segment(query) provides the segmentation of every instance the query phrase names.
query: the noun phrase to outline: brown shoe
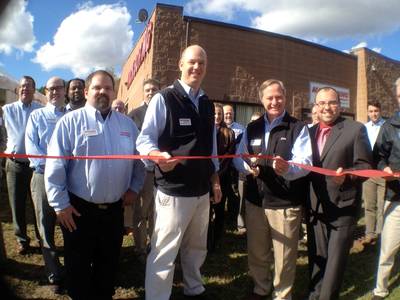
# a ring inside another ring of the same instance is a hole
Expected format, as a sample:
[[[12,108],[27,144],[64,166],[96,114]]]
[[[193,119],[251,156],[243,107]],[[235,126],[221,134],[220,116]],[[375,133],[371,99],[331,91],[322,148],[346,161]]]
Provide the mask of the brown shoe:
[[[376,237],[366,236],[363,240],[363,244],[366,245],[375,245],[377,241],[377,238]]]
[[[362,239],[356,239],[358,240],[354,240],[352,248],[350,249],[350,253],[359,253],[363,251],[364,251],[365,248]]]
[[[262,300],[266,299],[266,298],[265,294],[264,296],[257,294],[253,292],[254,293],[252,293],[248,296],[243,299],[244,300]]]

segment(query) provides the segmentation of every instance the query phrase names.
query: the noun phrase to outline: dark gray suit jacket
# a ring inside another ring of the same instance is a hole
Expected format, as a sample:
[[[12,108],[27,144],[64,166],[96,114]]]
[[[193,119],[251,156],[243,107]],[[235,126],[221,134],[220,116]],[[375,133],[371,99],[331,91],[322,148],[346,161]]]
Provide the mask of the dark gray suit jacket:
[[[372,169],[372,154],[365,126],[361,123],[339,117],[332,128],[320,157],[317,145],[318,124],[309,129],[313,151],[313,165],[324,168],[335,170],[340,167],[344,169]],[[313,172],[310,173],[311,187],[310,198],[308,203],[308,207],[311,222],[316,218],[324,223],[336,226],[349,225],[355,222],[361,203],[361,199],[362,183],[366,178],[347,176],[343,184],[339,186],[333,182],[331,177],[321,175]]]
[[[132,118],[138,128],[139,131],[142,131],[141,130],[148,105],[144,104],[130,112],[128,116]]]

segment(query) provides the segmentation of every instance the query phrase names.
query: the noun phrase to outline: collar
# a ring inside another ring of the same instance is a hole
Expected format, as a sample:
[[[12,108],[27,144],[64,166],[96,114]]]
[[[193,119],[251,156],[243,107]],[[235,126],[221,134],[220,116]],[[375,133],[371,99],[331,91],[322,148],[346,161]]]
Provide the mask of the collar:
[[[31,107],[33,101],[33,99],[31,103],[27,104],[23,103],[22,100],[19,99],[17,102],[17,105],[23,108],[27,108]]]
[[[45,108],[55,113],[59,112],[63,112],[65,111],[65,107],[64,106],[56,107],[56,106],[49,102],[48,101],[45,107],[47,107]]]
[[[322,122],[319,122],[319,130],[326,128],[332,128],[334,124],[335,123],[329,124],[329,125]]]
[[[375,123],[371,121],[370,122],[371,126],[380,126],[384,123],[384,119],[383,118],[379,118],[381,119],[377,119],[379,120]]]
[[[286,110],[284,110],[283,113],[276,118],[270,123],[267,116],[267,113],[264,114],[264,119],[266,124],[269,126],[275,125],[275,126],[281,123],[286,113]]]
[[[200,97],[204,95],[205,94],[203,90],[200,88],[197,93],[198,94],[195,94],[193,88],[192,88],[188,85],[179,79],[178,80],[179,83],[190,98],[195,99]]]
[[[104,120],[102,116],[101,112],[91,105],[87,103],[86,103],[84,107],[84,108],[88,113],[89,115],[95,119]],[[110,118],[112,113],[112,112],[111,108],[107,116],[107,118]]]

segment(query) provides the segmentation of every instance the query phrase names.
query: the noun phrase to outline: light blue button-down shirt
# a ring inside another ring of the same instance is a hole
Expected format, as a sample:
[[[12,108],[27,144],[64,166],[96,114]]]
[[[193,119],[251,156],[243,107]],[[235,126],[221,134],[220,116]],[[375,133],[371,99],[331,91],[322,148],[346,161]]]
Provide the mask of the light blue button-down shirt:
[[[293,145],[292,150],[292,159],[288,161],[307,165],[312,165],[312,149],[311,142],[307,126],[304,126],[299,135],[296,139]],[[263,149],[264,154],[268,147],[268,143],[271,130],[280,124],[285,114],[285,111],[280,116],[276,118],[270,123],[266,115],[264,115],[265,127],[265,131],[264,140],[266,149]],[[282,176],[287,180],[294,180],[306,175],[310,172],[306,170],[294,165],[289,165],[289,169],[287,173]],[[246,161],[239,157],[240,158],[234,158],[233,161],[235,167],[238,171],[243,173],[247,175],[250,174],[250,168]],[[237,149],[236,154],[249,154],[247,146],[248,141],[247,136],[247,131],[244,131],[241,141]]]
[[[148,106],[142,127],[142,129],[137,140],[137,150],[143,155],[148,155],[152,151],[159,151],[158,144],[158,140],[165,128],[167,115],[164,97],[159,93],[153,96],[153,97]],[[178,80],[181,85],[198,110],[199,102],[199,98],[204,95],[204,91],[200,89],[195,96],[192,88],[180,80]],[[214,133],[212,155],[217,155],[216,133],[216,129],[214,125]],[[216,173],[219,169],[219,164],[218,159],[212,159]]]
[[[374,123],[371,121],[370,121],[365,124],[365,126],[367,130],[368,137],[371,147],[372,150],[374,146],[380,129],[383,124],[384,124],[385,120],[382,118],[381,118],[377,121],[379,122]]]
[[[31,113],[28,119],[25,136],[25,145],[27,154],[42,155],[47,155],[47,147],[57,122],[65,113],[65,109],[63,106],[58,108],[49,102],[45,107],[36,110]],[[43,158],[29,158],[31,168],[35,169],[36,172],[40,173],[44,173],[45,159]]]
[[[123,160],[107,159],[103,160],[91,159],[74,160],[54,159],[46,159],[45,182],[49,204],[57,211],[64,209],[70,205],[68,191],[87,201],[95,203],[112,203],[118,201],[129,188],[138,194],[144,182],[144,170],[143,163],[139,160]],[[48,155],[57,156],[125,155],[136,154],[135,142],[138,135],[138,129],[130,118],[112,110],[104,121],[100,112],[87,103],[83,108],[65,114],[56,125],[53,135],[48,146]]]
[[[233,122],[229,125],[227,125],[227,127],[233,130],[235,135],[235,139],[237,139],[239,135],[243,133],[245,131],[245,127],[239,123],[235,122]]]
[[[25,147],[25,131],[28,119],[31,113],[35,110],[42,107],[42,105],[34,101],[33,101],[28,105],[25,104],[20,100],[3,106],[4,119],[5,125],[7,132],[7,147],[5,153],[26,154]],[[29,161],[26,159],[18,159],[24,161]]]

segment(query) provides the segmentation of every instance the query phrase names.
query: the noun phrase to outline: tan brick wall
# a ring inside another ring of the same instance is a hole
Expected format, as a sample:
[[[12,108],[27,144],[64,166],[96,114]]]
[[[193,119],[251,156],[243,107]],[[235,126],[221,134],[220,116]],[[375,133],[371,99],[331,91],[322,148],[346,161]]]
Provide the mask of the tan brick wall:
[[[357,120],[363,123],[367,122],[367,113],[368,91],[367,80],[366,76],[367,68],[365,52],[362,48],[352,52],[357,56],[358,65],[357,84]]]
[[[195,21],[191,23],[190,43],[197,43],[203,46],[207,51],[209,64],[206,78],[203,86],[211,98],[221,101],[246,102],[259,103],[257,95],[257,88],[265,79],[274,78],[282,80],[287,86],[287,108],[291,113],[295,106],[295,115],[299,117],[301,112],[301,108],[312,106],[308,103],[309,87],[309,82],[314,81],[343,87],[350,89],[350,109],[344,109],[348,112],[356,112],[357,61],[354,57],[298,41],[287,39],[262,32],[247,30]],[[295,98],[297,103],[292,104]]]
[[[121,74],[121,78],[117,98],[125,102],[128,106],[128,112],[142,103],[144,97],[142,85],[144,80],[150,78],[152,75],[152,67],[155,35],[154,31],[155,25],[155,16],[154,12],[148,21],[153,23],[153,30],[150,48],[131,84],[128,89],[127,83],[128,81],[128,74],[132,67],[133,62],[137,56],[139,51],[140,45],[142,44],[144,37],[144,31],[135,46],[131,52],[122,70]]]
[[[367,72],[366,74],[368,90],[368,100],[373,100],[381,102],[382,113],[384,116],[389,117],[393,114],[393,112],[398,110],[398,105],[396,97],[394,84],[396,79],[400,77],[400,61],[395,61],[368,49],[365,49],[366,55],[366,68]]]
[[[309,97],[309,82],[313,81],[342,87],[350,90],[350,109],[345,109],[345,112],[358,114],[362,120],[365,116],[366,108],[361,99],[366,98],[367,92],[372,95],[369,90],[372,82],[371,76],[365,77],[364,84],[357,73],[357,69],[361,67],[356,56],[348,55],[313,44],[264,32],[190,18],[183,18],[181,7],[158,5],[150,18],[154,23],[154,31],[151,48],[130,89],[124,89],[123,82],[126,75],[126,70],[138,49],[133,50],[123,70],[119,98],[129,101],[129,108],[137,106],[142,100],[142,83],[145,78],[153,77],[160,80],[162,87],[171,84],[179,75],[178,63],[180,52],[189,44],[199,44],[206,49],[208,57],[208,68],[203,87],[211,99],[223,102],[230,101],[240,103],[245,102],[259,104],[257,93],[258,86],[265,80],[269,78],[276,78],[282,80],[287,88],[287,109],[299,118],[303,108],[310,108]],[[366,91],[361,93],[360,85],[365,87]],[[370,61],[364,63],[367,71]],[[357,97],[357,87],[360,93]],[[388,76],[384,75],[385,82]]]

